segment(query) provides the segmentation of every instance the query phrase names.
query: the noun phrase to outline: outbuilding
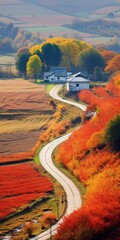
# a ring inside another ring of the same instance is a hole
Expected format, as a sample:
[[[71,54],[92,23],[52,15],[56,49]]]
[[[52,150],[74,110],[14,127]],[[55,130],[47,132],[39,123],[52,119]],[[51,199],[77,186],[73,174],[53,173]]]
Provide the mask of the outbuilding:
[[[65,67],[51,67],[50,72],[45,72],[44,75],[44,81],[52,82],[57,83],[66,83],[67,77],[67,71]]]
[[[76,91],[74,92],[79,91],[85,89],[89,89],[90,84],[90,80],[85,77],[81,72],[78,73],[71,76],[67,79],[67,90],[70,91]]]

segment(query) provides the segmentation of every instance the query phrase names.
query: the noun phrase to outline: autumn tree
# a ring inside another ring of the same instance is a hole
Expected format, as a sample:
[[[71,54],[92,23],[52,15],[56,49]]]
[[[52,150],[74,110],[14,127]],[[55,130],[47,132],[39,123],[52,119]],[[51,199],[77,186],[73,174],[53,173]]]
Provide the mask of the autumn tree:
[[[105,69],[106,72],[114,73],[115,72],[120,71],[120,54],[117,55],[112,59],[108,62],[108,64]]]
[[[78,69],[80,69],[79,59],[82,52],[86,49],[88,49],[89,45],[83,41],[78,40],[70,38],[57,37],[51,38],[46,39],[46,41],[39,45],[32,46],[30,50],[31,54],[35,54],[38,49],[42,54],[42,51],[45,58],[47,57],[47,63],[45,62],[43,63],[50,67],[51,65],[51,57],[54,61],[55,59],[55,65],[53,61],[52,63],[54,67],[60,64],[61,66],[65,66],[69,71],[73,70],[74,71],[78,71]],[[54,58],[52,56],[53,54]],[[57,55],[57,60],[56,58]],[[58,61],[59,59],[59,63]]]
[[[59,48],[56,44],[47,43],[43,45],[42,48],[42,52],[41,50],[42,55],[42,59],[44,64],[49,68],[51,66],[58,66],[60,64],[61,58],[61,52]]]
[[[26,52],[23,51],[22,53],[22,51],[17,55],[16,68],[24,77],[25,79],[26,77],[26,72],[27,74],[26,67],[27,63],[30,57],[30,53],[25,51]]]
[[[21,47],[23,48],[19,48],[17,52],[17,56],[19,56],[21,54],[25,53],[29,53],[29,48],[27,47]]]
[[[109,61],[113,59],[116,55],[117,54],[113,51],[108,50],[104,49],[99,49],[98,47],[98,52],[101,54],[104,59],[106,64],[108,64]]]
[[[50,230],[50,239],[52,239],[52,229],[51,229],[53,224],[56,222],[56,218],[55,214],[51,213],[47,213],[43,215],[45,216],[42,217],[42,224],[44,227],[45,225],[47,229],[49,226]]]
[[[82,70],[90,74],[93,74],[95,67],[100,67],[98,68],[104,69],[105,65],[103,57],[94,49],[92,48],[88,48],[90,49],[86,49],[81,53],[80,58],[80,65]]]
[[[117,115],[116,117],[109,122],[105,132],[105,137],[104,135],[105,140],[110,146],[113,151],[119,151],[120,149],[120,115]]]
[[[33,76],[35,80],[35,83],[38,75],[41,71],[42,67],[42,63],[40,59],[37,55],[34,55],[30,57],[28,62],[27,63],[27,73],[29,76]]]

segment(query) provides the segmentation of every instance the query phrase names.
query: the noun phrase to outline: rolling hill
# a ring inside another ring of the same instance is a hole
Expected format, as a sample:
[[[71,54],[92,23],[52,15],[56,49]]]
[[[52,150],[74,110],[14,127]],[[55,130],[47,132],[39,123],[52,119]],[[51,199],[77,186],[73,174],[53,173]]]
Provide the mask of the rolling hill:
[[[79,11],[77,10],[82,10],[84,11],[89,10],[93,10],[97,8],[100,8],[108,6],[114,6],[119,2],[115,0],[106,0],[98,1],[90,0],[92,1],[86,0],[74,0],[76,1],[70,0],[61,0],[63,1],[55,0],[50,1],[48,0],[43,0],[45,1],[39,0],[26,0],[24,1],[30,3],[35,4],[37,4],[41,6],[43,6],[56,11],[68,14],[70,14],[75,15],[73,14]]]
[[[49,1],[49,0],[5,0],[6,1],[0,0],[0,22],[11,23],[23,30],[31,32],[39,33],[42,38],[46,38],[52,36],[59,36],[79,38],[84,40],[91,44],[96,44],[109,42],[114,35],[119,36],[113,30],[112,34],[107,36],[98,32],[92,32],[85,29],[81,31],[81,29],[74,27],[74,23],[81,21],[86,21],[90,22],[99,19],[107,20],[111,22],[115,22],[120,23],[120,1],[116,0],[106,0],[98,1],[90,0],[92,1],[86,0],[76,0],[74,1],[70,0],[66,0],[62,1],[56,0]],[[99,29],[104,29],[101,25]],[[111,13],[113,17],[111,19]]]

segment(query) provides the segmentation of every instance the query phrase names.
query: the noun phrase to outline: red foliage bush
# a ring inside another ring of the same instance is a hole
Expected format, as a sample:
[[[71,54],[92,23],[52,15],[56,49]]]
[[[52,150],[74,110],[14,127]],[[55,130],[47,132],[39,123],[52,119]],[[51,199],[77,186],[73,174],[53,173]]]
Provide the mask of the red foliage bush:
[[[114,168],[116,169],[107,169],[101,173],[100,173],[93,179],[89,182],[87,190],[86,199],[81,209],[78,210],[74,212],[69,216],[65,218],[63,222],[58,229],[58,232],[55,238],[55,240],[68,240],[72,239],[73,240],[79,239],[80,240],[87,240],[97,239],[97,236],[99,236],[106,232],[111,228],[116,226],[117,227],[119,223],[120,217],[120,211],[119,204],[120,192],[116,194],[118,190],[119,184],[119,179],[118,168]]]
[[[112,228],[117,227],[120,220],[120,213],[119,200],[120,196],[119,185],[119,174],[120,156],[119,152],[116,153],[112,152],[109,146],[105,141],[104,136],[108,122],[116,116],[120,114],[120,75],[117,75],[110,81],[105,89],[101,88],[94,88],[93,91],[84,90],[79,94],[79,98],[89,104],[89,106],[86,113],[96,109],[96,115],[91,119],[87,121],[77,130],[71,135],[69,139],[59,146],[57,153],[57,160],[62,163],[78,178],[86,185],[87,189],[84,202],[82,208],[65,219],[59,228],[56,240],[71,240],[77,239],[82,240],[89,239],[96,239]]]

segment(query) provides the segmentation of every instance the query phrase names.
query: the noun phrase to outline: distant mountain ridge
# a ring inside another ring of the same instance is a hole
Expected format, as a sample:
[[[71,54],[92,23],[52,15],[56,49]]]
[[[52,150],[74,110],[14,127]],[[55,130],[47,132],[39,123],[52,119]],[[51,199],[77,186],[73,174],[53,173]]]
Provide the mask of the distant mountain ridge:
[[[23,1],[29,3],[31,2],[33,4],[37,4],[41,6],[43,6],[49,9],[64,13],[69,14],[71,14],[70,15],[82,10],[92,10],[98,8],[109,6],[113,5],[114,6],[120,3],[120,1],[116,0],[103,0],[99,1],[91,0],[73,0],[60,0],[62,1],[56,0],[52,0],[52,2],[48,0],[25,0]]]

